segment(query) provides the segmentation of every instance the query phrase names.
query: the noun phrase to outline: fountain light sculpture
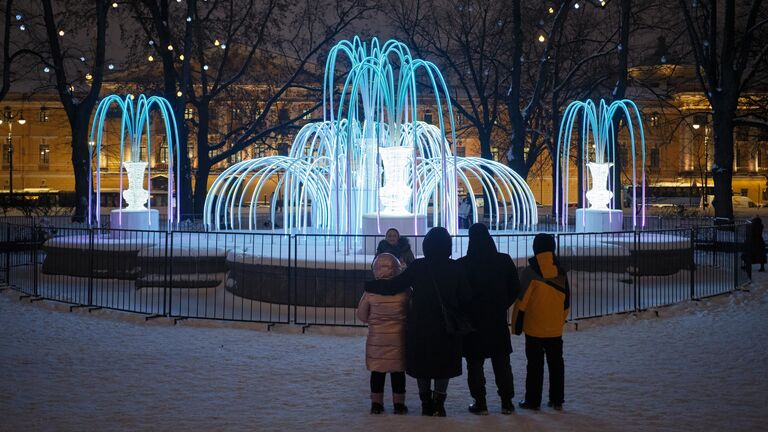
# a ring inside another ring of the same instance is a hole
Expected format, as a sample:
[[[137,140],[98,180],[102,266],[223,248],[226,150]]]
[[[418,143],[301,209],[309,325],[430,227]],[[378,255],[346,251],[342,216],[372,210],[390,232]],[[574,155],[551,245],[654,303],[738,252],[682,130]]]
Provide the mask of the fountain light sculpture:
[[[125,169],[128,179],[127,189],[124,189],[123,172],[120,172],[119,185],[120,194],[127,203],[127,207],[123,208],[122,202],[110,213],[110,224],[111,228],[132,229],[159,229],[159,215],[157,210],[152,208],[149,198],[151,194],[151,167],[147,160],[141,160],[142,143],[146,145],[147,156],[153,154],[151,134],[151,111],[156,108],[160,113],[164,125],[167,144],[167,186],[168,198],[167,217],[168,227],[173,227],[180,219],[180,208],[177,204],[177,197],[180,186],[179,165],[180,150],[178,144],[178,131],[172,107],[166,99],[158,96],[147,97],[143,94],[136,97],[130,94],[123,98],[117,95],[110,95],[102,99],[96,110],[92,124],[90,136],[91,175],[89,181],[89,222],[100,226],[101,192],[101,168],[100,163],[104,137],[104,124],[110,110],[116,106],[120,111],[121,117],[119,155],[121,167]],[[126,141],[129,145],[130,155],[126,161]],[[143,188],[145,177],[147,181],[147,189]]]
[[[282,227],[286,231],[353,234],[380,234],[393,225],[405,235],[423,234],[429,225],[445,227],[455,234],[458,230],[458,193],[460,185],[474,197],[476,192],[485,193],[492,229],[506,229],[535,225],[537,221],[535,201],[529,187],[521,177],[503,164],[483,159],[458,157],[450,150],[456,141],[452,108],[446,84],[439,70],[433,63],[412,57],[407,46],[393,39],[382,44],[374,37],[368,45],[356,37],[351,41],[342,41],[330,50],[325,69],[323,105],[323,120],[307,124],[298,132],[288,156],[268,156],[234,164],[221,173],[209,189],[204,210],[204,224],[210,229],[220,230],[241,229],[253,230],[259,228],[256,209],[259,199],[274,186],[275,196],[283,199]],[[437,126],[419,121],[419,103],[427,98],[436,112]],[[343,59],[348,60],[348,72],[342,83],[335,80]],[[260,216],[274,223],[279,220],[274,197],[269,214]],[[430,91],[420,100],[417,72]],[[476,208],[473,214],[477,222],[478,212]]]
[[[584,171],[584,179],[588,174],[592,181],[584,183],[584,190],[580,191],[584,200],[589,203],[589,208],[576,209],[576,231],[621,231],[623,221],[623,211],[614,207],[614,176],[621,174],[614,171],[619,148],[615,140],[615,126],[619,121],[626,126],[631,157],[632,203],[632,227],[636,229],[645,226],[645,146],[643,126],[640,110],[633,101],[625,99],[608,104],[602,99],[598,106],[591,100],[573,102],[566,107],[560,127],[557,151],[556,176],[559,180],[556,184],[555,203],[560,224],[566,227],[568,220],[568,206],[571,153],[571,145],[573,141],[573,127],[580,120],[581,135],[575,138],[580,141],[581,157],[585,165],[576,168]],[[637,190],[638,180],[642,186],[639,198]],[[638,218],[638,201],[640,205],[640,213]]]

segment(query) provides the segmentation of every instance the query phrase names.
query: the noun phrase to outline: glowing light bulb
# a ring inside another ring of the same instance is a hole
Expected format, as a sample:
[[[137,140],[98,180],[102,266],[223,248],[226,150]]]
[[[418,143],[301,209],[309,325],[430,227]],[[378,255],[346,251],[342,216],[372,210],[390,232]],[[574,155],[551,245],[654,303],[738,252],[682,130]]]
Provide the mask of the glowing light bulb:
[[[556,11],[554,9],[553,7],[549,7],[548,10],[549,13],[552,14]]]
[[[85,75],[85,79],[91,81],[93,77],[91,73],[88,73]]]
[[[209,68],[209,66],[208,65],[204,65],[203,67],[204,68],[202,69],[207,71]]]
[[[153,40],[149,40],[148,43],[150,45],[154,45],[154,41]]]
[[[182,96],[182,92],[180,90],[178,91],[177,91],[176,95],[177,97],[181,97]]]
[[[226,49],[226,44],[221,44],[221,49]]]
[[[85,57],[82,56],[78,59],[82,62],[85,62],[86,58],[85,60]]]
[[[217,39],[214,40],[214,45],[217,46],[221,45],[220,44],[220,41]]]
[[[113,2],[112,5],[113,8],[118,8],[118,4],[117,2]]]
[[[15,17],[17,21],[19,21],[23,18],[21,14],[17,14]]]
[[[114,68],[114,64],[109,64],[108,67],[109,70],[113,70]]]
[[[574,8],[579,9],[580,7],[580,5],[577,1],[574,5]]]
[[[191,17],[187,17],[186,20],[187,22],[191,22],[192,20],[192,18]]]
[[[185,57],[183,56],[185,55],[181,54],[179,56],[179,60],[183,61]]]
[[[26,26],[23,24],[22,23],[19,27],[19,28],[21,31],[25,31],[26,30]]]
[[[58,33],[59,36],[63,37],[65,33],[64,30],[59,30]]]
[[[50,72],[50,68],[46,66],[46,68],[45,66],[43,70],[45,73],[49,73]]]
[[[173,46],[169,44],[167,47],[167,48],[169,51],[173,51]]]
[[[148,56],[148,61],[151,62],[155,61],[154,60],[154,57],[151,55]]]
[[[545,42],[546,39],[544,35],[540,35],[539,34],[538,41],[542,43]]]

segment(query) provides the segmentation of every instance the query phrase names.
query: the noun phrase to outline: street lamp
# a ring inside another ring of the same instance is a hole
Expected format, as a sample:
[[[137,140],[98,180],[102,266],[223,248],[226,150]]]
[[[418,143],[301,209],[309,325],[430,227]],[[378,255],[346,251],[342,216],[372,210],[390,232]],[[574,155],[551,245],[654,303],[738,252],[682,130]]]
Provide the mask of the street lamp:
[[[708,139],[707,116],[703,114],[694,116],[694,122],[692,126],[695,130],[699,130],[703,125],[704,129],[704,150],[705,160],[703,193],[702,208],[706,209],[708,206],[708,180],[709,162]]]
[[[8,126],[8,133],[7,138],[8,146],[9,168],[9,193],[10,201],[13,202],[14,195],[13,184],[13,145],[12,126],[15,118],[19,125],[23,125],[27,122],[23,115],[23,112],[19,112],[18,119],[16,115],[9,106],[6,106],[3,111],[3,116],[0,120],[0,126],[5,122]]]

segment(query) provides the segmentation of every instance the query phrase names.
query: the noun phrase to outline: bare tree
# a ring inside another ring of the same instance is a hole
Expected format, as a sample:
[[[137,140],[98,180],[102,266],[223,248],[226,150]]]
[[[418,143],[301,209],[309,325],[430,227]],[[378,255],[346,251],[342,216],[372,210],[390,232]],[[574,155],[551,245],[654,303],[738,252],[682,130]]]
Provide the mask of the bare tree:
[[[727,223],[733,220],[732,187],[734,152],[734,127],[738,122],[739,98],[756,85],[755,78],[763,67],[768,46],[765,42],[765,26],[768,22],[766,9],[762,0],[739,1],[731,0],[679,0],[679,7],[686,26],[695,63],[697,79],[712,109],[714,144],[714,161],[712,168],[715,195],[714,206],[716,223]]]
[[[163,62],[166,93],[172,93],[183,119],[182,103],[189,103],[194,107],[195,117],[188,119],[196,134],[197,169],[195,173],[195,187],[192,201],[194,214],[201,214],[207,192],[208,177],[213,167],[231,158],[248,147],[262,142],[272,133],[285,130],[318,106],[314,105],[293,114],[283,105],[291,91],[319,91],[318,71],[311,67],[322,50],[352,23],[371,9],[366,0],[329,0],[295,3],[284,0],[248,1],[221,0],[212,2],[188,1],[183,20],[187,21],[184,30],[167,28],[174,14],[166,0],[133,2],[138,18],[146,36],[158,42],[153,45]],[[257,103],[244,110],[222,114],[222,107],[231,107],[233,97],[241,97],[243,88],[249,88]],[[229,127],[221,127],[221,121],[230,118]],[[169,45],[174,47],[174,54],[167,54]]]

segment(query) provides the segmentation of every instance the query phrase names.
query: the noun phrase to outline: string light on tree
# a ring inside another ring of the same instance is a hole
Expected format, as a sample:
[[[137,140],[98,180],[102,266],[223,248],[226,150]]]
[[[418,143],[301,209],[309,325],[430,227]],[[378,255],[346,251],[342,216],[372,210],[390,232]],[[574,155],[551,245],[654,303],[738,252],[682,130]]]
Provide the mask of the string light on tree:
[[[92,80],[93,77],[91,73],[88,73],[85,75],[85,79],[89,81]]]
[[[185,57],[183,56],[185,55],[181,54],[179,56],[179,60],[183,61]]]
[[[167,48],[169,51],[173,51],[173,46],[169,44]]]
[[[64,30],[59,30],[58,33],[59,36],[62,37],[63,37],[65,33]]]
[[[579,9],[580,7],[580,5],[577,1],[574,5],[574,8]]]
[[[182,92],[180,90],[178,91],[177,91],[176,95],[177,97],[181,97],[182,96]]]
[[[148,56],[148,61],[151,62],[155,61],[154,60],[154,57],[151,55]]]
[[[113,8],[118,8],[118,4],[117,2],[113,2],[112,5]]]
[[[192,18],[188,16],[186,19],[187,22],[191,22],[192,20]]]
[[[49,73],[50,72],[50,68],[47,66],[46,67],[45,66],[43,70],[45,73]]]
[[[544,35],[540,35],[539,34],[538,41],[542,43],[545,42],[546,39]]]
[[[549,13],[552,14],[556,11],[554,9],[553,7],[549,7],[548,10]]]
[[[15,15],[16,20],[19,21],[23,18],[21,14],[16,14],[18,15]]]
[[[26,26],[23,24],[22,23],[19,27],[19,28],[21,31],[25,31],[26,30]]]
[[[85,60],[85,57],[82,56],[78,59],[82,62],[85,62],[86,58]]]
[[[226,49],[226,44],[221,44],[221,49]]]
[[[203,68],[203,70],[207,71],[209,68],[209,66],[208,65],[204,65]]]
[[[114,64],[109,64],[108,67],[109,70],[113,70],[114,68]]]
[[[214,45],[217,46],[221,45],[220,44],[220,41],[217,39],[214,40]]]

